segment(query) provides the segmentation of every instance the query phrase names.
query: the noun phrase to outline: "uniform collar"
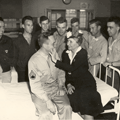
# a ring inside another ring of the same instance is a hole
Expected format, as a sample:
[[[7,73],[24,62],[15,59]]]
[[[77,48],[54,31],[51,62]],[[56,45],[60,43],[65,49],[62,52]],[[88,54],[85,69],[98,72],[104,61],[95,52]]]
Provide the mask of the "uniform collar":
[[[93,36],[93,39],[96,41],[98,41],[101,37],[103,35],[100,35],[100,36],[96,38]]]
[[[42,50],[38,50],[38,51],[43,58],[45,58],[45,60],[48,60],[49,55],[45,54]]]
[[[120,40],[120,33],[119,33],[116,39],[112,40],[114,39],[111,37],[109,38],[111,42],[110,45],[111,48],[114,44],[116,42],[119,40]]]
[[[61,36],[62,35],[58,35],[60,34],[56,31],[55,35],[61,37],[65,37],[67,32],[63,35]]]

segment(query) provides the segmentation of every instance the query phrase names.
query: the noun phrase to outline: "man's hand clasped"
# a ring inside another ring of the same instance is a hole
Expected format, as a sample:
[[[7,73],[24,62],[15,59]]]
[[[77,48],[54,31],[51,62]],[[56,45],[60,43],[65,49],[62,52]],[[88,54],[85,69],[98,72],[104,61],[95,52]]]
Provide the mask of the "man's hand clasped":
[[[53,112],[53,116],[56,112],[55,106],[54,103],[50,100],[49,99],[46,103],[47,105],[48,110],[49,109],[52,114]]]

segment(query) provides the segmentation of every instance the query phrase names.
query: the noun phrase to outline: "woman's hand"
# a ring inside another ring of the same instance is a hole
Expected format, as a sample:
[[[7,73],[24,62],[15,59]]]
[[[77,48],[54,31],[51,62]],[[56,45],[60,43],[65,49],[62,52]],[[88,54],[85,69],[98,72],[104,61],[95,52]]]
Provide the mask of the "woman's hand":
[[[75,87],[73,85],[69,84],[67,85],[68,93],[69,94],[70,94],[74,93]]]
[[[54,49],[52,49],[50,53],[49,51],[49,53],[51,57],[52,62],[56,63],[57,59],[56,61],[56,50]]]

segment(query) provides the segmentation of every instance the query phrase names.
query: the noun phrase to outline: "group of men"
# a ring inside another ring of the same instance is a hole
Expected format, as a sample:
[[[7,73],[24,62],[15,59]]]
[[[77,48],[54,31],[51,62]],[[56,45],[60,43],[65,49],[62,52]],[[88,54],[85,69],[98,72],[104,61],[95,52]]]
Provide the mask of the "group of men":
[[[58,116],[60,120],[71,120],[72,110],[69,101],[65,92],[65,85],[64,87],[65,79],[65,72],[55,67],[50,58],[49,53],[54,47],[56,50],[56,56],[61,60],[62,52],[66,49],[66,34],[68,30],[67,27],[67,21],[65,18],[61,17],[56,20],[56,31],[52,34],[49,29],[50,21],[47,16],[41,16],[39,24],[42,30],[36,32],[36,33],[32,34],[33,28],[33,18],[30,16],[25,16],[22,20],[22,27],[25,31],[20,35],[13,41],[8,37],[4,35],[5,25],[4,21],[0,16],[0,56],[1,54],[0,61],[0,66],[1,82],[11,82],[10,69],[14,66],[18,74],[18,82],[29,81],[31,89],[32,95],[32,99],[35,104],[36,108],[36,112],[39,116],[39,118],[43,118],[47,116],[50,117],[52,112],[53,114],[56,112],[55,105],[56,105],[58,112]],[[119,17],[110,17],[107,23],[107,29],[109,36],[109,38],[107,41],[101,32],[101,26],[102,28],[101,22],[97,19],[92,19],[89,23],[90,32],[85,31],[80,29],[80,23],[78,18],[71,18],[71,28],[70,30],[74,36],[77,36],[80,30],[83,35],[83,41],[82,46],[88,53],[89,70],[93,75],[94,67],[96,65],[96,75],[98,72],[100,62],[105,66],[110,65],[114,66],[120,69],[120,40],[120,21]],[[116,85],[118,85],[118,81],[117,79]]]

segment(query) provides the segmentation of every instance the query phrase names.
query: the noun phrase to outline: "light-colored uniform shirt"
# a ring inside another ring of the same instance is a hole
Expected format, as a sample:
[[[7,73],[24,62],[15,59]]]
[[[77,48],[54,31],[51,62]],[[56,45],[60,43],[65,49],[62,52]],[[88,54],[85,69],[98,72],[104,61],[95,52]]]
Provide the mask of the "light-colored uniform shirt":
[[[66,35],[65,33],[63,36],[60,36],[57,31],[53,34],[53,35],[56,41],[55,43],[55,47],[56,51],[58,54],[59,58],[61,58],[62,54],[66,47],[65,39]]]
[[[108,40],[108,50],[107,61],[111,62],[118,61],[120,60],[120,33],[119,33],[117,38],[115,39],[117,40],[113,40],[111,36]]]
[[[64,86],[65,80],[65,75],[64,71],[61,70],[55,67],[54,63],[51,61],[50,56],[49,56],[45,54],[40,50],[38,50],[30,59],[28,64],[29,70],[29,77],[30,85],[32,93],[33,93],[39,98],[46,102],[48,100],[53,98],[57,93],[58,91],[59,93],[59,88],[60,86]],[[57,58],[57,53],[56,56]]]
[[[114,66],[115,67],[120,70],[120,64],[119,66],[120,56],[120,32],[115,40],[114,41],[112,37],[109,37],[108,42],[108,50],[107,61],[111,63],[112,62],[116,62],[119,64]],[[115,80],[114,85],[114,86],[119,92],[119,84],[120,78],[118,74],[116,72],[114,76],[114,82]],[[111,69],[107,69],[108,75],[112,80],[112,74]],[[108,78],[108,83],[112,84],[111,83],[111,82]]]
[[[90,63],[89,65],[89,69],[92,74],[93,74],[93,69],[94,65],[98,65],[96,67],[96,74],[97,74],[99,67],[98,68],[99,64],[100,63],[104,63],[106,61],[107,55],[107,41],[102,35],[97,38],[93,37],[95,36],[89,35],[89,40],[88,38],[89,42],[87,51],[88,53],[88,59]]]
[[[83,49],[84,48],[86,51],[88,48],[89,36],[90,33],[88,31],[82,30],[81,31],[83,34],[83,41],[81,45]]]

